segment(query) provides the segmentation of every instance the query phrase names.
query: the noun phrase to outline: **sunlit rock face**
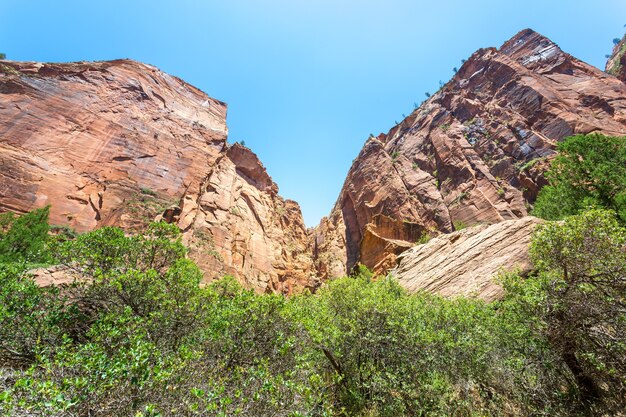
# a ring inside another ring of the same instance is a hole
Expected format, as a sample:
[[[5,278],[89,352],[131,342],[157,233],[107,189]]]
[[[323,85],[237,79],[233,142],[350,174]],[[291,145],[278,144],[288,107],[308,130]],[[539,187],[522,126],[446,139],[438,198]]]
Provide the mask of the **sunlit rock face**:
[[[529,248],[532,235],[536,227],[541,221],[534,217],[528,216],[520,219],[503,221],[495,224],[474,226],[449,234],[442,234],[426,243],[414,246],[400,255],[399,264],[391,273],[397,278],[402,286],[411,292],[428,291],[448,297],[463,296],[477,297],[491,302],[503,296],[503,290],[498,281],[498,275],[505,271],[516,271],[522,275],[529,272],[533,267],[529,255]]]
[[[310,235],[316,264],[323,278],[345,274],[357,261],[382,273],[397,263],[397,256],[426,234],[449,233],[462,226],[494,223],[521,218],[527,215],[540,187],[545,184],[543,175],[558,141],[572,134],[598,132],[610,135],[626,135],[626,86],[618,79],[569,55],[548,39],[531,30],[523,30],[498,48],[480,49],[465,62],[450,81],[386,134],[369,138],[353,163],[333,210]]]
[[[105,62],[54,64],[2,61],[0,69],[0,211],[22,212],[51,204],[51,224],[66,224],[81,232],[107,225],[117,225],[129,231],[139,230],[152,220],[161,218],[179,224],[191,249],[190,255],[204,269],[206,281],[229,273],[256,291],[289,292],[317,285],[307,247],[306,233],[299,206],[278,196],[278,190],[255,155],[244,146],[227,146],[226,105],[179,79],[151,66],[127,60]]]
[[[612,53],[609,57],[606,64],[605,71],[610,74],[613,75],[622,81],[626,83],[626,34],[621,40],[621,41],[614,46]]]
[[[523,30],[499,48],[480,49],[465,62],[450,81],[386,134],[370,137],[352,165],[333,210],[317,227],[306,231],[298,203],[280,198],[277,187],[255,154],[242,145],[227,145],[226,105],[181,80],[151,66],[128,60],[86,63],[52,64],[0,61],[0,211],[25,212],[51,203],[51,224],[66,224],[81,232],[116,224],[130,232],[142,230],[151,220],[164,220],[179,225],[191,256],[203,269],[206,282],[229,273],[257,292],[292,293],[318,287],[322,281],[348,273],[359,261],[379,273],[398,271],[404,286],[448,292],[433,270],[426,283],[409,261],[415,243],[469,226],[495,224],[524,218],[545,181],[543,174],[559,140],[576,133],[626,134],[626,85],[616,76],[607,74],[564,53],[554,43],[531,30]],[[521,235],[503,233],[503,254],[512,256],[526,240]],[[609,63],[614,70],[622,58],[620,44]],[[495,288],[486,284],[479,292],[486,299],[497,293]],[[462,293],[463,278],[449,288]]]

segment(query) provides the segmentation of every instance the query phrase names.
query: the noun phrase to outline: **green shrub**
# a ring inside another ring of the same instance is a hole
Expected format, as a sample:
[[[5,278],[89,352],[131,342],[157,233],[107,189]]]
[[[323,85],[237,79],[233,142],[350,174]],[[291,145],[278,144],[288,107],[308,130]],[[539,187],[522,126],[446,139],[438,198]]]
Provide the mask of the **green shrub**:
[[[180,242],[180,232],[174,225],[155,223],[143,235],[127,236],[120,229],[105,227],[61,243],[55,249],[60,260],[66,267],[82,275],[82,281],[68,287],[41,289],[23,269],[10,269],[0,277],[0,338],[0,368],[11,369],[13,382],[0,399],[0,410],[10,414],[61,415],[138,415],[148,411],[164,416],[195,415],[269,415],[285,411],[292,415],[310,415],[310,410],[320,406],[317,384],[309,380],[308,367],[300,368],[299,353],[308,339],[297,324],[287,319],[283,313],[286,300],[278,295],[258,296],[227,280],[200,289],[201,271],[186,257],[186,251]]]
[[[57,345],[61,343],[64,332],[69,330],[75,312],[73,308],[65,303],[65,299],[61,296],[57,288],[39,288],[25,270],[26,264],[20,263],[0,264],[0,366],[10,366],[19,368],[30,365],[36,361],[38,355],[45,351],[55,350]]]
[[[626,234],[608,211],[595,211],[557,223],[549,223],[536,232],[531,253],[539,273],[523,280],[512,272],[502,279],[508,295],[502,300],[491,304],[468,298],[449,299],[426,293],[408,294],[393,277],[377,277],[360,264],[351,276],[330,281],[315,294],[306,293],[288,298],[273,294],[255,294],[228,277],[201,288],[202,272],[189,260],[178,229],[167,223],[152,223],[144,234],[130,236],[116,228],[107,227],[50,245],[50,257],[83,278],[76,283],[58,288],[39,288],[27,272],[30,250],[13,253],[10,263],[0,264],[0,412],[6,415],[89,416],[232,416],[548,416],[613,415],[624,406],[624,278]],[[4,217],[3,234],[18,220]],[[591,381],[597,392],[588,391],[584,381]]]
[[[577,214],[585,210],[590,206],[615,210],[622,222],[626,222],[626,137],[610,137],[597,134],[571,136],[557,146],[559,153],[552,162],[550,170],[545,174],[551,184],[543,187],[539,194],[533,211],[534,215],[551,220],[562,220],[565,216]]]
[[[65,225],[50,225],[50,232],[55,235],[58,236],[59,240],[63,240],[74,239],[79,235],[74,229],[69,226]]]
[[[460,220],[455,220],[457,221],[453,221],[453,227],[455,231],[460,231],[470,226],[464,222]]]
[[[49,225],[48,226],[49,206],[35,210],[17,217],[14,213],[6,213],[0,214],[0,263],[15,262],[44,263],[49,262],[50,258],[47,248]]]
[[[142,187],[141,186],[140,191],[141,193],[146,195],[153,196],[157,196],[157,193],[151,189],[150,188]]]
[[[426,231],[421,234],[419,239],[415,243],[419,245],[427,243],[431,240],[433,236],[428,232],[427,233]]]
[[[538,348],[541,343],[508,315],[480,301],[466,299],[448,300],[424,293],[408,295],[392,277],[376,281],[358,277],[335,280],[314,296],[304,296],[291,299],[292,314],[307,330],[316,348],[311,354],[311,361],[323,379],[334,410],[344,410],[345,415],[387,416],[412,415],[504,415],[507,407],[514,409],[509,415],[529,415],[538,410],[550,410],[557,414],[564,406],[554,392],[562,381],[535,362],[543,358]]]
[[[542,157],[539,158],[535,158],[530,160],[519,167],[519,171],[521,172],[525,172],[530,170],[533,166],[542,161],[546,159]]]
[[[504,284],[513,300],[510,304],[520,311],[519,318],[527,321],[527,327],[536,335],[549,343],[552,355],[564,370],[570,391],[574,392],[578,400],[573,404],[582,412],[593,415],[612,415],[626,408],[626,312],[624,308],[626,289],[626,229],[619,225],[613,212],[604,210],[594,210],[566,218],[563,223],[550,222],[540,226],[534,236],[531,248],[531,256],[539,273],[524,280],[517,278],[510,279]]]

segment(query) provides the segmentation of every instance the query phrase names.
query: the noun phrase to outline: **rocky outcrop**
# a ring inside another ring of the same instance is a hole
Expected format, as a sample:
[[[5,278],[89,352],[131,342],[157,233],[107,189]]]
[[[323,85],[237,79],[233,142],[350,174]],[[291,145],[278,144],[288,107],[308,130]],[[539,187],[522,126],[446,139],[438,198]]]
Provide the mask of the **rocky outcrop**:
[[[257,291],[288,292],[317,285],[307,245],[306,232],[298,204],[279,198],[277,188],[256,156],[241,145],[227,146],[226,106],[192,86],[151,66],[127,60],[89,63],[49,64],[3,61],[0,66],[0,211],[23,212],[49,204],[51,224],[67,224],[81,232],[107,225],[117,225],[129,231],[139,230],[155,218],[178,223],[192,249],[191,255],[204,269],[206,281],[229,273]]]
[[[185,242],[191,249],[192,256],[211,279],[227,275],[244,276],[247,284],[255,288],[273,292],[289,293],[305,288],[315,288],[318,284],[309,251],[306,232],[299,205],[291,200],[284,200],[277,196],[278,189],[255,154],[238,143],[227,149],[226,155],[217,162],[197,193],[187,192],[182,201],[178,224],[185,232]]]
[[[491,224],[525,217],[544,181],[543,174],[558,141],[571,134],[597,132],[613,135],[626,135],[626,85],[615,78],[562,52],[557,45],[532,30],[524,30],[498,48],[479,49],[462,66],[450,81],[386,134],[369,138],[350,169],[332,213],[310,234],[316,265],[324,278],[345,274],[358,261],[381,273],[397,262],[397,255],[427,234],[449,233],[461,227],[481,223]]]
[[[500,272],[516,270],[523,274],[527,273],[533,268],[528,253],[532,232],[541,220],[529,216],[516,220],[509,220],[491,225],[480,225],[449,234],[443,234],[424,244],[417,245],[401,254],[398,267],[392,270],[391,274],[398,278],[400,285],[412,292],[423,290],[449,297],[458,296],[470,296],[492,301],[502,296],[503,291],[499,284],[494,280]]]
[[[36,284],[42,287],[54,286],[58,287],[63,286],[68,286],[76,282],[86,282],[86,277],[74,269],[61,265],[37,268],[29,271],[29,272]]]
[[[626,82],[626,34],[614,47],[612,53],[609,57],[606,64],[605,71],[621,80],[621,81]]]

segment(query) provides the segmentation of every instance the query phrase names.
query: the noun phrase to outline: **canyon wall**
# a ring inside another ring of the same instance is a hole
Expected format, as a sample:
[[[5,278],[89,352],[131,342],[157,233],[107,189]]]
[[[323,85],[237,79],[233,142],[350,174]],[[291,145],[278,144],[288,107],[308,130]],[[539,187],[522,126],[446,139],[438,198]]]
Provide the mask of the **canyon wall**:
[[[278,196],[278,189],[256,156],[241,145],[227,146],[226,105],[190,85],[151,66],[127,60],[104,62],[53,64],[0,61],[0,210],[22,213],[37,207],[51,205],[50,223],[69,226],[81,232],[108,225],[120,226],[129,231],[141,230],[148,222],[161,218],[178,224],[184,233],[183,239],[191,248],[191,256],[204,269],[206,281],[229,273],[257,291],[289,292],[296,288],[315,287],[317,283],[308,251],[306,233],[299,206]]]
[[[557,45],[534,31],[528,29],[518,33],[499,48],[480,49],[464,62],[452,79],[386,134],[369,138],[351,167],[333,210],[310,235],[316,265],[323,279],[346,274],[358,261],[378,272],[384,272],[397,264],[397,256],[421,239],[478,224],[490,224],[526,216],[541,186],[545,184],[543,175],[558,141],[572,134],[598,132],[610,135],[626,135],[626,86],[620,80],[561,51]]]
[[[615,44],[611,55],[608,56],[607,62],[605,67],[605,71],[610,74],[613,75],[622,81],[626,83],[626,35],[616,44]]]
[[[259,292],[291,293],[318,287],[323,280],[347,274],[359,262],[382,274],[393,270],[407,287],[437,286],[440,278],[433,276],[429,285],[417,272],[424,264],[417,261],[433,244],[417,250],[415,244],[474,225],[477,233],[488,225],[525,218],[533,204],[558,141],[572,134],[598,132],[610,135],[626,135],[626,86],[623,75],[624,40],[617,45],[607,65],[609,75],[567,54],[548,39],[527,28],[498,48],[480,49],[465,61],[450,81],[386,134],[370,137],[352,165],[333,210],[317,227],[306,231],[298,203],[280,198],[277,186],[255,154],[241,144],[227,145],[226,105],[181,80],[154,67],[128,60],[58,64],[0,61],[0,211],[22,212],[51,204],[51,224],[66,225],[82,232],[111,224],[132,232],[141,230],[152,220],[163,220],[177,224],[183,232],[183,239],[208,281],[229,274]],[[529,235],[528,228],[522,233],[492,234],[509,238],[508,246],[518,252]],[[496,291],[486,284],[487,298]],[[464,232],[463,239],[474,236],[473,232]],[[451,242],[452,237],[442,237],[439,242]]]

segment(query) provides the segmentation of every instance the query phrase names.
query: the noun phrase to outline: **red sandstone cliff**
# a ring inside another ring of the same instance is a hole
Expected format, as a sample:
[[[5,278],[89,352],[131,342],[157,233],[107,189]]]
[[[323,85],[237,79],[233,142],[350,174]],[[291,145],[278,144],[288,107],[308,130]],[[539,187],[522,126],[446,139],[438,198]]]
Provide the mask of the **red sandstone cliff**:
[[[316,288],[320,280],[345,274],[358,261],[382,273],[396,266],[403,252],[398,274],[407,287],[438,287],[444,291],[464,291],[459,280],[451,287],[439,283],[436,273],[425,283],[420,259],[438,259],[434,243],[406,253],[419,239],[477,224],[495,223],[524,217],[544,182],[542,175],[558,141],[573,133],[601,132],[614,135],[626,135],[626,84],[564,53],[553,42],[530,30],[524,30],[498,48],[481,49],[468,59],[451,81],[385,135],[369,138],[350,170],[336,204],[329,217],[307,235],[298,204],[278,197],[278,189],[255,154],[241,145],[227,146],[226,106],[188,84],[153,67],[127,60],[93,63],[51,64],[0,61],[0,210],[21,212],[52,203],[51,222],[86,231],[105,225],[118,225],[130,231],[141,229],[149,221],[161,218],[180,226],[193,259],[203,268],[207,280],[230,273],[255,290],[288,293],[305,287]],[[508,251],[525,251],[529,231],[508,233],[526,222],[513,222],[501,233],[484,234],[474,231],[459,235],[464,237],[505,236]],[[487,295],[494,293],[486,274],[480,284]],[[437,241],[454,243],[455,236]]]
[[[626,82],[626,34],[621,40],[621,41],[614,46],[612,53],[609,57],[606,64],[605,71],[610,74],[618,78],[622,81]]]
[[[344,275],[357,261],[382,273],[395,265],[397,255],[413,245],[424,234],[452,231],[462,226],[497,222],[526,216],[539,188],[544,182],[542,175],[556,142],[571,134],[597,132],[613,135],[626,135],[626,85],[619,80],[561,51],[557,45],[532,30],[524,30],[498,48],[482,49],[473,54],[446,85],[388,133],[369,138],[350,169],[334,209],[311,234],[315,262],[323,278]]]
[[[2,61],[0,67],[0,211],[24,212],[51,203],[51,224],[67,224],[82,232],[106,225],[118,225],[128,230],[137,230],[153,219],[163,217],[178,224],[184,232],[184,240],[192,248],[191,255],[203,269],[207,280],[230,273],[258,291],[288,292],[295,288],[316,286],[312,264],[307,251],[306,233],[299,206],[278,196],[278,190],[255,155],[245,147],[226,145],[226,105],[179,79],[150,66],[127,60],[109,62],[49,64]]]

